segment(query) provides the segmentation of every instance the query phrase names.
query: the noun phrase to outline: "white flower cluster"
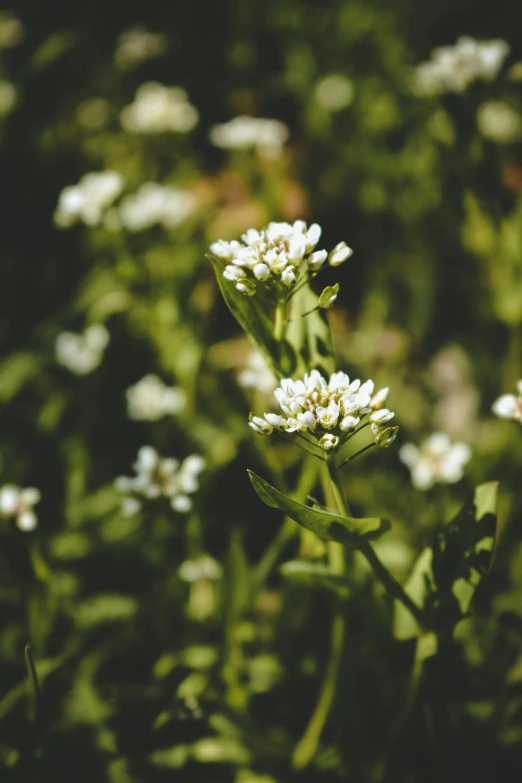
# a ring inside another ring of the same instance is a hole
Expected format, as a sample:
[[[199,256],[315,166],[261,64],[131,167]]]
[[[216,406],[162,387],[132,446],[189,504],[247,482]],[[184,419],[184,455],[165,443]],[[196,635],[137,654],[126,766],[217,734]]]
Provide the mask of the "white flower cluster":
[[[303,220],[297,220],[292,224],[281,222],[271,222],[265,230],[259,231],[250,228],[242,237],[242,242],[219,240],[211,245],[210,250],[213,255],[227,264],[223,272],[224,277],[235,284],[236,289],[247,296],[254,296],[258,282],[268,285],[277,296],[288,295],[289,290],[297,283],[301,272],[305,270],[314,274],[320,271],[327,261],[332,266],[338,266],[351,256],[353,252],[344,242],[339,243],[328,255],[326,250],[314,250],[321,236],[321,227],[317,224],[312,224],[309,228]]]
[[[494,403],[492,407],[493,412],[499,417],[514,420],[522,423],[522,379],[516,383],[517,394],[505,394],[500,396]]]
[[[69,227],[80,220],[87,225],[92,226],[98,225],[101,221],[105,210],[109,207],[120,194],[123,188],[123,178],[119,172],[109,170],[102,172],[95,172],[84,175],[76,185],[64,188],[60,194],[57,207],[54,214],[54,220],[57,226],[64,228]]]
[[[221,564],[208,554],[202,554],[197,559],[184,561],[180,566],[178,572],[181,579],[187,582],[195,582],[202,579],[215,580],[222,577],[223,571]]]
[[[189,102],[187,94],[181,87],[168,87],[155,82],[146,82],[137,89],[134,101],[122,110],[120,118],[123,129],[130,133],[145,134],[155,134],[167,132],[176,132],[185,133],[191,131],[199,121],[199,114],[196,108]]]
[[[122,70],[130,70],[151,59],[159,56],[165,53],[167,49],[167,38],[162,34],[158,33],[154,33],[141,26],[123,32],[118,39],[114,57],[115,64]]]
[[[101,324],[95,324],[88,327],[83,334],[68,332],[62,332],[57,336],[55,344],[55,353],[57,361],[76,375],[84,375],[90,373],[99,366],[103,357],[103,353],[109,342],[110,335],[107,329]]]
[[[254,350],[248,356],[246,364],[243,370],[238,373],[238,382],[241,387],[248,389],[253,388],[265,393],[272,392],[276,384],[276,380],[272,371],[268,366],[262,354],[258,351]]]
[[[418,447],[410,443],[404,444],[399,451],[399,456],[403,463],[410,469],[413,486],[420,490],[428,490],[436,483],[454,483],[460,480],[464,474],[463,468],[470,461],[472,454],[471,449],[466,443],[460,442],[452,444],[448,434],[441,432],[436,432],[431,435]]]
[[[412,87],[415,93],[420,96],[431,96],[448,92],[462,93],[475,80],[490,81],[496,78],[510,50],[508,43],[500,39],[485,41],[479,41],[469,36],[461,36],[454,45],[441,47],[432,51],[431,59],[418,65],[414,70],[412,81]]]
[[[31,487],[22,489],[14,485],[5,485],[0,490],[0,517],[15,517],[17,527],[24,532],[28,532],[34,530],[37,525],[37,518],[33,508],[40,500],[41,496],[38,489]]]
[[[214,125],[210,130],[209,137],[212,144],[223,149],[243,149],[256,148],[274,155],[279,153],[289,136],[289,131],[286,125],[278,120],[252,117],[248,116],[238,116],[226,123]]]
[[[119,215],[121,222],[126,229],[133,232],[138,232],[158,224],[168,229],[176,228],[192,216],[196,209],[198,201],[195,195],[189,191],[172,186],[166,186],[153,182],[147,182],[142,185],[136,193],[125,197],[122,201],[119,208]]]
[[[186,393],[179,387],[167,387],[158,376],[149,373],[133,386],[126,391],[128,417],[134,420],[149,421],[157,421],[166,415],[177,414],[182,412],[186,404]]]
[[[121,492],[126,494],[123,503],[123,511],[127,516],[136,513],[141,507],[141,501],[133,495],[141,496],[148,499],[167,498],[172,508],[181,513],[190,511],[192,507],[192,501],[189,495],[193,494],[199,488],[198,477],[205,466],[204,459],[199,455],[194,454],[187,457],[181,464],[176,458],[161,458],[152,446],[144,446],[139,449],[136,462],[133,466],[136,472],[136,477],[119,476],[115,482],[116,488]]]
[[[374,393],[374,382],[369,380],[362,384],[358,379],[351,382],[347,374],[340,372],[332,374],[328,382],[317,370],[313,370],[301,380],[284,379],[274,393],[283,414],[265,413],[263,418],[250,415],[250,426],[259,434],[271,434],[274,429],[291,433],[310,433],[318,446],[326,451],[337,449],[351,436],[362,420],[368,415],[366,423],[370,425],[375,444],[387,448],[395,439],[398,427],[387,426],[395,414],[383,407],[388,396],[388,388],[382,389]]]

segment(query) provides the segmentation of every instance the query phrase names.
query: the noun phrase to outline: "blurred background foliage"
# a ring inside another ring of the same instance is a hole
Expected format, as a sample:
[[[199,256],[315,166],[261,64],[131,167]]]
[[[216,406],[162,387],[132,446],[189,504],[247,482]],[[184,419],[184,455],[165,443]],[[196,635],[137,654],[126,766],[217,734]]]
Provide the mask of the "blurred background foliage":
[[[125,783],[174,780],[249,783],[324,781],[502,780],[522,766],[522,567],[519,425],[493,418],[490,404],[522,377],[522,146],[516,130],[501,142],[484,136],[476,119],[485,101],[501,101],[522,117],[520,83],[505,74],[522,56],[521,15],[515,3],[442,2],[356,0],[144,3],[94,0],[86,4],[20,0],[0,17],[0,167],[4,191],[0,257],[0,484],[38,487],[37,530],[22,533],[11,519],[0,520],[0,767],[3,779]],[[321,563],[322,547],[262,505],[252,491],[244,467],[259,470],[273,482],[295,484],[302,460],[291,445],[266,443],[246,426],[249,409],[260,413],[272,404],[264,391],[237,384],[251,349],[224,305],[205,254],[211,241],[236,238],[249,227],[299,218],[322,225],[325,248],[347,240],[355,255],[323,283],[341,282],[341,291],[330,317],[339,369],[391,388],[401,441],[418,442],[436,428],[471,445],[474,456],[461,483],[418,492],[394,449],[358,461],[345,480],[350,503],[358,514],[391,518],[393,531],[377,545],[381,556],[401,580],[435,525],[449,518],[477,482],[498,479],[501,487],[500,532],[492,572],[450,649],[437,655],[418,706],[401,723],[413,654],[412,643],[392,639],[392,607],[370,580],[358,596],[340,596],[280,574],[279,565],[298,557]],[[127,195],[150,181],[190,190],[198,206],[182,224],[127,231],[108,221],[60,229],[53,220],[60,193],[88,172],[119,171]],[[167,458],[200,453],[208,463],[192,511],[184,515],[152,500],[135,516],[123,516],[114,478],[129,474],[138,448],[147,443]],[[421,98],[411,90],[411,68],[463,34],[506,40],[512,48],[498,80],[474,83],[463,93]],[[311,768],[293,773],[289,760],[316,700],[326,657],[333,602],[344,599],[349,631],[336,705]],[[200,120],[189,133],[138,134],[126,131],[119,118],[144,82],[183,87]],[[277,118],[289,128],[289,140],[277,155],[217,148],[208,141],[209,128],[239,115]],[[186,392],[185,412],[154,422],[128,420],[125,390],[151,372]],[[56,363],[55,338],[102,322],[111,336],[99,367],[83,377]],[[156,56],[140,61],[122,54],[122,33],[141,26],[162,36]],[[42,685],[39,725],[29,721],[23,649],[30,639]]]

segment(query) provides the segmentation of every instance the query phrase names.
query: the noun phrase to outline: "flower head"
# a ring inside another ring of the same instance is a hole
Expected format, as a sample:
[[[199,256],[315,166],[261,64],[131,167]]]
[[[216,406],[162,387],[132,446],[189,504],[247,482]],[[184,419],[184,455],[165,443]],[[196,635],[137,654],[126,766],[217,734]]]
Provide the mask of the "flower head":
[[[315,250],[321,235],[321,228],[317,223],[309,226],[302,220],[296,220],[293,224],[272,222],[262,232],[251,228],[242,237],[242,242],[218,240],[211,245],[210,252],[226,265],[222,275],[235,285],[237,289],[246,295],[254,295],[260,282],[277,298],[288,298],[293,288],[305,274],[315,274],[322,268],[328,257],[330,265],[337,266],[351,256],[352,250],[343,242],[337,245],[329,256],[326,250]]]
[[[145,421],[156,421],[167,415],[182,413],[186,403],[186,394],[180,387],[167,387],[158,376],[151,374],[145,376],[137,383],[129,388],[126,393],[129,419]]]
[[[248,116],[238,116],[226,123],[215,125],[210,129],[209,138],[212,144],[223,149],[242,149],[255,148],[274,157],[280,152],[289,135],[288,127],[279,120],[260,118]]]
[[[60,194],[57,207],[54,214],[55,224],[61,228],[68,228],[79,220],[89,226],[94,226],[100,223],[106,210],[122,192],[124,183],[122,175],[115,171],[109,170],[101,172],[92,172],[84,175],[76,185],[65,187]]]
[[[399,456],[403,463],[409,467],[413,485],[420,490],[430,489],[435,483],[454,483],[460,480],[464,473],[463,468],[471,458],[472,453],[469,445],[461,442],[452,444],[448,435],[442,432],[436,432],[423,441],[420,447],[410,443],[404,444],[399,451]]]
[[[155,82],[146,82],[137,89],[134,101],[122,110],[120,118],[123,129],[130,133],[143,134],[153,134],[169,132],[185,133],[191,131],[197,124],[199,120],[199,114],[196,108],[189,102],[187,94],[181,87],[168,87]]]
[[[492,409],[497,416],[522,422],[522,379],[516,383],[517,394],[505,394],[500,396],[493,404]]]
[[[430,60],[419,64],[414,70],[412,82],[412,87],[415,93],[420,96],[430,96],[450,92],[462,93],[475,80],[490,81],[496,78],[510,49],[509,45],[503,40],[479,41],[469,36],[461,36],[453,46],[440,47],[432,51]]]
[[[102,360],[104,351],[109,342],[110,336],[108,330],[101,324],[93,324],[86,329],[83,334],[79,334],[65,331],[59,334],[55,343],[55,352],[57,361],[76,375],[86,375],[98,367]]]
[[[274,393],[281,410],[281,414],[265,413],[264,418],[250,416],[250,426],[259,434],[269,434],[275,429],[289,433],[305,433],[312,443],[327,451],[337,450],[353,433],[364,418],[371,427],[375,443],[381,446],[388,446],[393,440],[398,428],[387,426],[394,414],[387,409],[372,411],[371,404],[374,386],[371,380],[361,384],[359,379],[351,381],[345,373],[339,372],[332,374],[328,382],[316,369],[304,376],[303,380],[284,379]],[[381,437],[386,432],[386,438]]]
[[[181,463],[175,458],[161,458],[152,446],[144,446],[139,449],[135,465],[136,477],[119,476],[115,482],[116,488],[125,494],[123,507],[124,513],[134,513],[142,506],[135,495],[150,499],[164,497],[168,499],[172,508],[176,511],[183,513],[190,511],[192,507],[192,501],[189,495],[193,494],[199,488],[198,477],[205,466],[205,461],[200,455],[192,454]],[[129,498],[135,502],[129,503]]]
[[[31,487],[22,489],[14,485],[5,485],[0,490],[0,517],[15,517],[17,527],[24,532],[28,532],[34,530],[37,525],[37,518],[33,508],[40,500],[41,496],[38,489]]]

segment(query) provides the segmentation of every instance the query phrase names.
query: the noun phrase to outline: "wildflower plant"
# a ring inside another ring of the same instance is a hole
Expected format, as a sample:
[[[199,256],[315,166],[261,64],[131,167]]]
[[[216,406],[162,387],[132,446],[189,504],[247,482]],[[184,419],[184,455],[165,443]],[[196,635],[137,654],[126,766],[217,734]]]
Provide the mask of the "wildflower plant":
[[[371,543],[391,529],[389,520],[381,518],[354,518],[345,495],[341,469],[373,447],[387,448],[393,444],[399,430],[394,413],[387,406],[389,388],[376,389],[372,380],[359,381],[336,368],[325,310],[334,304],[339,288],[337,283],[317,297],[310,284],[325,265],[337,266],[349,258],[353,252],[343,241],[330,252],[317,248],[322,228],[298,220],[293,223],[270,223],[265,230],[248,230],[239,241],[218,240],[211,245],[211,258],[223,296],[233,315],[262,351],[281,383],[273,392],[279,410],[250,415],[249,424],[256,434],[267,437],[278,433],[316,458],[303,464],[303,474],[314,464],[318,471],[307,485],[309,493],[317,481],[321,482],[325,505],[302,496],[301,482],[293,493],[282,492],[254,472],[248,471],[255,491],[266,505],[277,509],[326,542],[328,565],[288,564],[283,573],[303,575],[309,583],[329,584],[338,595],[344,580],[361,581],[358,558],[362,555],[396,607],[395,633],[399,639],[416,638],[423,641],[420,661],[436,654],[439,636],[445,636],[468,611],[476,587],[491,560],[495,525],[496,483],[480,485],[466,508],[438,534],[435,543],[419,555],[410,581],[401,586],[380,558]],[[345,613],[338,603],[332,623],[330,659],[317,703],[302,737],[293,752],[293,766],[298,769],[307,766],[316,752],[334,698],[344,643]],[[466,444],[453,444],[442,432],[432,436],[428,477],[426,456],[410,443],[402,447],[401,458],[412,468],[414,484],[425,488],[436,481],[458,481],[471,452]],[[364,429],[371,435],[371,442],[354,451],[349,442]]]

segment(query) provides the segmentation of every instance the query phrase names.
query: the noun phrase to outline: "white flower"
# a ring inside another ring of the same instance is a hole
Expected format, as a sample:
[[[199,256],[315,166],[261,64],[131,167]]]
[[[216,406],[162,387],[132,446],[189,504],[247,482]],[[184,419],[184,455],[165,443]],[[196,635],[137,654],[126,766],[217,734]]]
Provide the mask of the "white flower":
[[[293,287],[303,275],[317,273],[323,266],[328,256],[326,250],[314,250],[321,236],[321,227],[313,223],[309,228],[303,220],[296,220],[293,224],[271,222],[265,230],[249,229],[242,237],[242,242],[219,240],[210,245],[210,250],[213,255],[227,264],[223,272],[224,278],[234,283],[239,291],[250,296],[256,293],[258,283],[265,285],[275,293],[277,299],[290,297],[289,289]],[[351,256],[353,251],[342,241],[329,255],[330,265],[337,266]],[[237,267],[245,273],[241,276],[231,272],[232,267]],[[331,287],[332,294],[336,294],[335,287]]]
[[[62,332],[57,336],[55,344],[55,353],[57,361],[75,374],[80,375],[88,374],[98,367],[101,362],[104,351],[109,342],[110,336],[108,331],[102,324],[94,324],[87,328],[83,334],[78,334],[70,332]]]
[[[119,213],[122,225],[130,231],[137,232],[158,224],[168,229],[176,228],[193,215],[197,207],[197,197],[189,191],[172,186],[164,186],[154,182],[147,182],[140,186],[136,193],[125,197],[120,204]]]
[[[164,34],[154,33],[141,26],[123,32],[118,39],[114,57],[115,64],[122,70],[131,70],[146,61],[164,54],[167,49],[167,40]]]
[[[146,82],[140,86],[136,92],[134,102],[123,109],[120,115],[121,124],[128,133],[153,134],[168,132],[186,133],[192,130],[198,122],[199,114],[197,110],[189,101],[185,90],[180,87],[168,87],[155,82]]]
[[[5,485],[0,490],[0,516],[16,518],[16,524],[21,531],[28,532],[34,530],[37,525],[37,518],[33,508],[42,498],[38,489],[31,487],[22,489],[14,485]]]
[[[271,155],[278,155],[288,137],[290,132],[285,124],[277,120],[251,117],[247,116],[239,116],[226,123],[213,126],[209,133],[209,138],[212,144],[223,149],[242,149],[255,148]]]
[[[180,579],[187,582],[195,582],[203,579],[216,580],[222,578],[223,570],[221,564],[209,555],[203,554],[196,559],[184,561],[180,566],[178,572]]]
[[[469,36],[462,36],[457,41],[455,45],[442,47],[432,50],[431,59],[417,66],[414,70],[412,77],[412,89],[418,96],[430,96],[450,92],[462,93],[475,80],[491,81],[496,78],[510,49],[509,45],[503,40],[479,41]]]
[[[471,458],[472,453],[469,445],[460,442],[452,444],[448,434],[441,432],[436,432],[430,436],[418,447],[410,443],[404,444],[399,451],[399,458],[410,468],[413,485],[420,490],[426,490],[430,488],[436,483],[454,483],[460,480],[464,473],[463,468]]]
[[[182,413],[186,403],[186,394],[180,387],[167,387],[157,375],[147,374],[138,383],[128,389],[126,393],[128,414],[130,419],[148,421],[157,421],[166,415]]]
[[[345,242],[341,242],[329,253],[329,264],[332,266],[338,266],[346,260],[353,254],[353,250],[347,246]]]
[[[493,404],[492,409],[495,414],[502,418],[512,419],[517,421],[522,422],[522,379],[516,383],[517,394],[505,394],[500,396]]]
[[[355,428],[363,418],[370,414],[369,420],[376,445],[389,445],[390,441],[384,443],[392,433],[386,431],[393,429],[395,433],[399,428],[385,427],[394,414],[387,409],[373,411],[369,406],[374,388],[373,381],[368,381],[363,384],[358,380],[351,381],[345,373],[339,372],[332,374],[328,382],[317,370],[313,370],[301,380],[283,379],[279,387],[275,389],[274,394],[283,414],[265,413],[264,418],[250,416],[251,425],[255,431],[261,434],[270,434],[273,428],[289,433],[298,432],[310,432],[319,446],[326,450],[332,450],[343,444],[353,433]],[[385,389],[378,393],[383,399]]]
[[[476,117],[479,130],[484,137],[494,142],[501,143],[509,143],[519,140],[522,136],[522,118],[519,112],[515,111],[513,108],[503,101],[494,100],[496,101],[488,101],[480,105],[477,111]]]
[[[189,456],[180,464],[178,460],[173,458],[161,458],[152,446],[144,446],[139,449],[134,468],[136,473],[135,477],[120,476],[114,481],[117,490],[127,495],[123,500],[123,513],[128,514],[139,509],[140,505],[139,501],[130,494],[130,500],[136,500],[134,504],[129,502],[128,492],[149,499],[164,497],[168,499],[172,508],[181,513],[189,512],[192,507],[192,501],[190,497],[199,487],[198,477],[205,466],[204,459],[199,455],[194,454]]]
[[[262,354],[258,351],[254,350],[249,353],[244,369],[238,375],[238,383],[243,388],[253,388],[265,393],[273,391],[277,383],[274,374],[268,366]]]
[[[382,408],[386,401],[389,395],[389,388],[386,387],[380,390],[372,396],[369,406],[372,410],[378,410]]]
[[[103,172],[86,174],[80,180],[77,185],[64,188],[60,194],[57,207],[54,214],[54,220],[57,226],[64,228],[69,227],[79,220],[89,226],[99,225],[105,211],[121,193],[123,188],[123,178],[119,172],[108,170]]]

